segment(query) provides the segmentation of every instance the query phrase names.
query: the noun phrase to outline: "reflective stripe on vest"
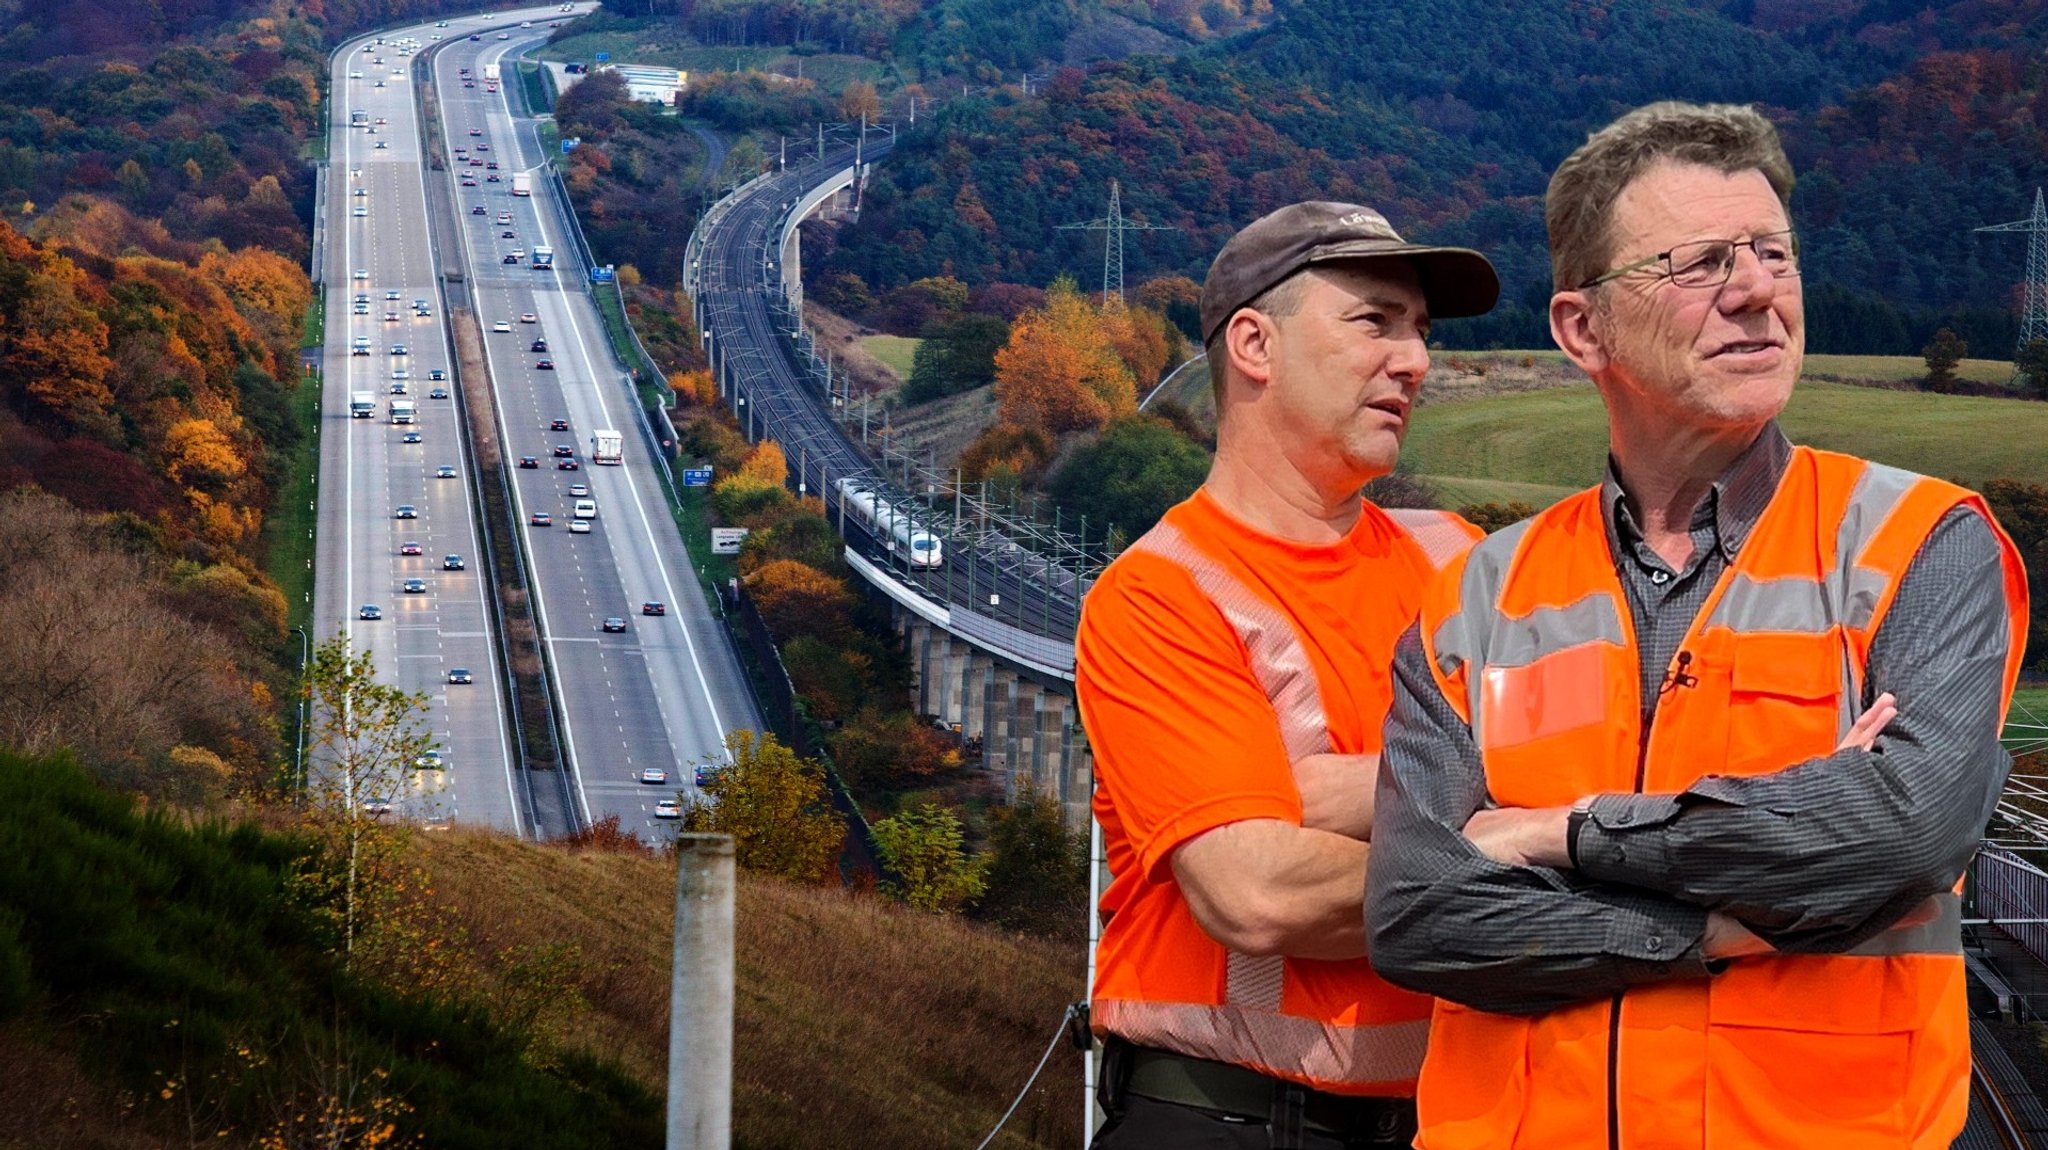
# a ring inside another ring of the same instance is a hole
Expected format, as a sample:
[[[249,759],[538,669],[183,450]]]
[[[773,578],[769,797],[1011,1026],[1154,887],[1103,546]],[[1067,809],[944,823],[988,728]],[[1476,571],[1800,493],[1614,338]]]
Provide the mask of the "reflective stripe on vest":
[[[1839,627],[1852,636],[1842,663],[1837,737],[1845,736],[1860,713],[1861,666],[1847,655],[1867,651],[1871,623],[1891,581],[1887,574],[1862,564],[1865,553],[1921,476],[1896,468],[1869,462],[1858,477],[1835,534],[1835,571],[1830,577],[1758,580],[1739,570],[1726,573],[1727,584],[1706,617],[1701,629],[1823,635]],[[1465,705],[1476,743],[1487,744],[1480,725],[1501,708],[1484,706],[1490,689],[1497,697],[1506,685],[1503,673],[1590,644],[1623,645],[1625,605],[1608,592],[1594,591],[1567,605],[1540,608],[1516,619],[1473,617],[1463,609],[1433,630],[1437,669],[1450,676],[1458,665],[1469,665],[1484,645],[1487,672],[1467,677]],[[1501,532],[1492,545],[1472,553],[1462,580],[1461,602],[1489,602],[1488,588],[1500,586],[1529,520]],[[1599,707],[1599,699],[1542,700],[1540,724],[1499,733],[1510,742],[1529,741],[1585,722],[1581,705]]]
[[[1226,949],[1225,1003],[1219,1005],[1097,998],[1091,1008],[1098,1026],[1129,1041],[1332,1085],[1413,1082],[1427,1047],[1428,1018],[1348,1026],[1282,1012],[1286,981],[1286,959],[1279,956],[1254,956]],[[1133,544],[1130,550],[1153,554],[1184,570],[1235,631],[1246,652],[1250,668],[1273,707],[1286,751],[1292,761],[1332,750],[1316,671],[1291,621],[1196,546],[1170,522],[1162,522]],[[1435,511],[1387,512],[1438,570],[1469,548],[1474,538],[1458,517]]]

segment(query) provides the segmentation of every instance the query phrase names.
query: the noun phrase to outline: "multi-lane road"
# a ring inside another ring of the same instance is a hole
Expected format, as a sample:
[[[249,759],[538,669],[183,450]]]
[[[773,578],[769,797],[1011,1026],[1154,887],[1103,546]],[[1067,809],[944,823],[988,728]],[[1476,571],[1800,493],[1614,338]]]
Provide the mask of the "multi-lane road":
[[[672,519],[631,392],[611,353],[543,156],[532,118],[513,114],[512,56],[543,41],[555,7],[387,31],[338,52],[323,269],[329,295],[319,603],[321,626],[344,625],[377,656],[379,673],[434,696],[434,736],[446,746],[447,770],[427,773],[405,813],[480,821],[528,835],[568,829],[532,823],[505,728],[504,675],[496,663],[475,559],[461,572],[442,571],[443,554],[477,555],[470,472],[453,400],[434,400],[423,377],[436,366],[454,373],[440,284],[443,272],[460,272],[467,286],[453,324],[474,324],[483,348],[490,401],[466,412],[511,458],[532,457],[538,466],[516,469],[511,491],[556,694],[577,822],[617,815],[624,828],[653,838],[656,801],[693,788],[693,765],[718,757],[727,728],[760,726],[736,658],[701,590]],[[428,165],[412,62],[394,51],[408,37],[430,52],[440,170]],[[404,444],[406,428],[389,422],[390,367],[409,362],[421,443]],[[623,465],[593,464],[592,434],[603,428],[622,433]],[[377,419],[348,419],[350,392],[377,390]],[[569,531],[578,499],[597,504],[587,534]],[[537,245],[554,249],[553,270],[532,267]],[[448,684],[449,668],[470,667],[474,683]],[[380,603],[383,620],[354,618],[366,602]],[[513,195],[515,174],[531,177],[531,196]],[[371,355],[349,355],[354,337],[368,336]],[[495,64],[507,73],[497,92],[484,77]],[[578,469],[558,470],[557,448],[567,448]],[[353,314],[356,292],[367,290],[369,315]],[[348,126],[360,106],[375,129]],[[426,591],[406,593],[404,579],[425,579]],[[415,315],[413,299],[428,299],[431,317]],[[641,782],[648,769],[666,772],[665,783]],[[405,541],[421,542],[421,557],[401,554]],[[395,289],[396,318],[387,317],[385,296]],[[408,502],[420,519],[392,518]],[[624,620],[624,632],[605,630],[607,618]]]

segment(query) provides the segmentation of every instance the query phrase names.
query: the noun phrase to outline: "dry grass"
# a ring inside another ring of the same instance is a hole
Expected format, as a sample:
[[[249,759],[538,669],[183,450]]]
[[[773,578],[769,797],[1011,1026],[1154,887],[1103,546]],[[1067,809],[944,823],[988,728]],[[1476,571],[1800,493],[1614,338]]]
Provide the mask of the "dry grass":
[[[899,449],[907,450],[920,459],[931,458],[941,468],[955,466],[960,455],[986,427],[998,418],[999,404],[991,387],[982,387],[960,394],[897,410],[891,414],[892,443]]]
[[[892,368],[874,355],[865,344],[865,339],[873,336],[874,332],[807,300],[803,307],[805,322],[812,332],[819,354],[831,354],[836,380],[844,380],[841,371],[849,374],[854,395],[887,392],[899,386],[903,379]]]
[[[1002,934],[957,920],[913,914],[869,896],[741,877],[738,912],[734,1123],[737,1143],[757,1147],[972,1146],[997,1119],[1028,1075],[1068,1002],[1082,995],[1084,956],[1079,950]],[[454,908],[474,947],[486,957],[569,939],[581,946],[580,1001],[569,1016],[567,1042],[614,1057],[657,1093],[665,1089],[669,955],[673,908],[673,862],[640,854],[578,852],[535,846],[480,831],[419,837],[439,897]],[[1079,1146],[1078,1054],[1064,1044],[996,1146]]]

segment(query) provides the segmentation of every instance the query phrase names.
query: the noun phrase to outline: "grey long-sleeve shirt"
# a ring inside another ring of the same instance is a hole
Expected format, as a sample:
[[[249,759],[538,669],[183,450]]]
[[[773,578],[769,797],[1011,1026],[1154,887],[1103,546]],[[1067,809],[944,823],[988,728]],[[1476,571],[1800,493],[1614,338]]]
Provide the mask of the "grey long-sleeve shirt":
[[[1492,1012],[1533,1013],[1613,994],[1632,985],[1708,974],[1700,946],[1708,910],[1729,913],[1785,952],[1846,951],[1890,926],[1928,895],[1948,888],[1967,863],[2011,765],[1997,740],[2003,669],[2012,636],[2003,596],[2000,545],[1981,516],[1960,508],[1944,519],[1918,552],[1870,649],[1865,705],[1885,690],[1898,697],[1900,713],[1872,752],[1844,751],[1760,777],[1708,776],[1678,796],[1615,794],[1596,797],[1576,845],[1579,871],[1503,866],[1484,857],[1460,832],[1472,813],[1491,803],[1471,730],[1439,693],[1413,627],[1395,652],[1395,687],[1378,788],[1366,915],[1374,966],[1394,983]],[[1711,491],[1691,525],[1697,550],[1685,571],[1673,571],[1642,543],[1611,473],[1605,497],[1610,548],[1630,600],[1644,666],[1646,722],[1653,716],[1660,680],[1704,599],[1774,494],[1791,450],[1773,425]]]

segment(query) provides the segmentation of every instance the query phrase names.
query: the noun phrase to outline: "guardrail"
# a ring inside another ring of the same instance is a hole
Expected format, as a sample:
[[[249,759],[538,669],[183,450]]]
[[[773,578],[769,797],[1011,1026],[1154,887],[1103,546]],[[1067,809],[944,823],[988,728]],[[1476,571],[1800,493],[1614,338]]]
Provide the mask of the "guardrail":
[[[2016,940],[2034,959],[2048,966],[2048,874],[2009,850],[1986,843],[1973,862],[1974,882],[1972,888],[1974,913]]]

